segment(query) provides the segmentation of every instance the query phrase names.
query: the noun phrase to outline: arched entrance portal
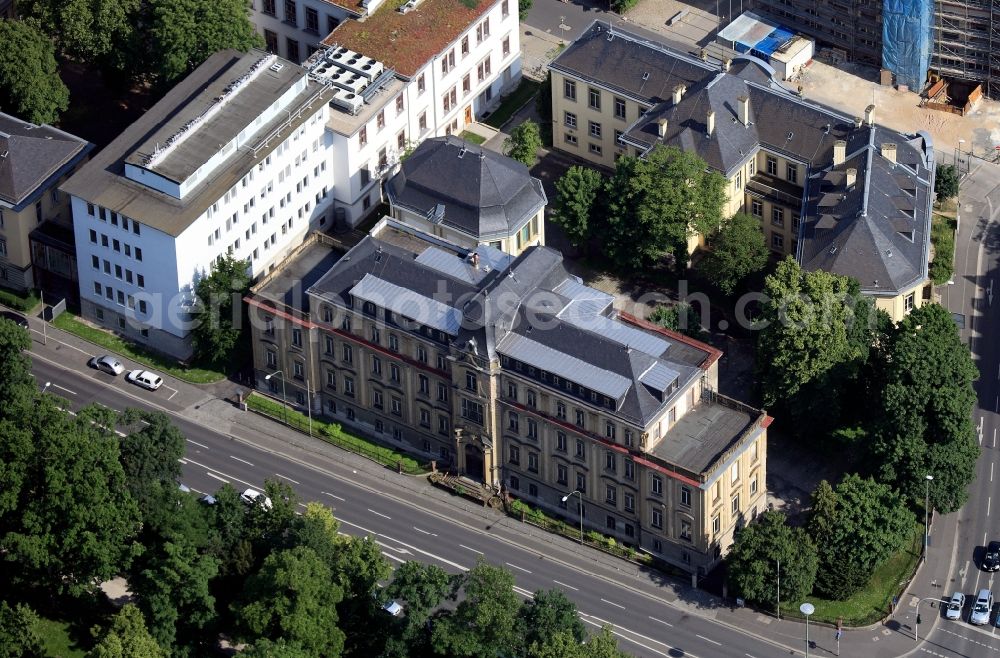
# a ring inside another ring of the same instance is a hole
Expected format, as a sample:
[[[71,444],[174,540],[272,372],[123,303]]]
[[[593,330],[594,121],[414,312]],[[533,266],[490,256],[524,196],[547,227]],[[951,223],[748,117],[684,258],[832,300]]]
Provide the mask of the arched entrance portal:
[[[478,446],[473,444],[465,444],[465,463],[464,474],[470,478],[482,481],[484,478],[484,457],[482,449]]]

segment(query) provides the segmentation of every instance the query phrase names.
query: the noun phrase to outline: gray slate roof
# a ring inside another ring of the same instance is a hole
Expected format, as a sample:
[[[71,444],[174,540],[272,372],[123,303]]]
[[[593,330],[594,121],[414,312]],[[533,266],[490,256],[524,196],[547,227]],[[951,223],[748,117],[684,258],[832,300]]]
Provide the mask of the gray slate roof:
[[[754,57],[737,57],[727,73],[716,63],[707,63],[677,50],[650,33],[613,28],[614,37],[608,40],[608,24],[595,21],[576,43],[557,58],[552,67],[616,88],[626,88],[652,101],[650,109],[628,128],[622,140],[647,153],[661,143],[698,154],[709,166],[730,177],[761,149],[807,166],[798,258],[805,269],[819,269],[857,278],[865,294],[893,296],[927,279],[934,166],[933,146],[927,133],[904,135],[876,124],[855,127],[855,118],[799,98],[772,78],[772,68]],[[833,167],[833,144],[840,139],[847,142],[848,163]],[[846,168],[858,169],[857,183],[851,191],[842,190]],[[655,61],[659,66],[640,90],[635,81],[636,73],[648,69]],[[896,165],[879,154],[883,143],[897,144]],[[739,119],[739,97],[749,97],[749,119],[746,125]],[[679,103],[673,103],[672,90],[679,83],[687,88]],[[708,111],[715,111],[714,132],[707,134]],[[668,121],[664,137],[657,136],[661,118]],[[832,206],[823,194],[837,193],[838,202]]]
[[[47,183],[62,174],[93,149],[93,145],[84,140],[47,125],[39,126],[0,112],[0,205],[20,209],[33,202],[38,195],[48,187]]]
[[[531,247],[503,268],[483,272],[483,256],[475,276],[467,276],[458,268],[440,266],[441,255],[449,253],[456,262],[470,268],[467,252],[451,250],[427,242],[418,248],[408,248],[368,235],[306,292],[341,308],[350,295],[364,288],[363,298],[370,298],[374,283],[383,294],[385,304],[376,304],[411,319],[425,318],[428,325],[444,330],[453,345],[493,357],[499,354],[516,358],[615,399],[615,414],[642,425],[671,403],[676,389],[669,389],[672,382],[681,386],[701,374],[700,366],[711,353],[688,342],[672,340],[618,320],[611,305],[600,302],[607,297],[584,286],[564,268],[561,253],[546,247]],[[572,322],[558,316],[569,306],[574,308]],[[432,264],[422,254],[434,248]],[[594,320],[586,323],[582,313],[593,313]],[[454,328],[455,314],[460,314],[460,327]],[[427,311],[417,311],[422,299]],[[440,318],[450,319],[443,327]],[[585,299],[596,303],[580,304]]]
[[[425,139],[402,164],[399,171],[386,184],[386,192],[391,204],[402,207],[419,214],[432,215],[436,206],[441,203],[445,210],[443,223],[475,238],[484,240],[513,234],[544,206],[547,200],[540,181],[532,177],[524,165],[506,156],[472,144],[454,136]]]

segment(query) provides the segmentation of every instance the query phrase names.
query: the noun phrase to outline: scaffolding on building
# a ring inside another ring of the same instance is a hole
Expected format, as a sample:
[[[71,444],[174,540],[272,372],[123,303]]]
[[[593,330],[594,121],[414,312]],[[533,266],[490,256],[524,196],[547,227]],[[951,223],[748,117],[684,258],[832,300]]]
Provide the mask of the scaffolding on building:
[[[1000,0],[925,0],[934,3],[934,46],[929,69],[943,76],[980,82],[986,95],[992,98],[1000,97]]]

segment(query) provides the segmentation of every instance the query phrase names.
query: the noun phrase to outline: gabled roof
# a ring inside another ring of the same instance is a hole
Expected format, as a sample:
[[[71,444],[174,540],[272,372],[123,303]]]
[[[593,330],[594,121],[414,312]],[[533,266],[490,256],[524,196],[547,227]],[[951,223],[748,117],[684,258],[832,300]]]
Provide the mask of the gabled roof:
[[[711,65],[671,49],[666,42],[651,42],[657,36],[614,27],[614,38],[608,39],[608,25],[597,21],[552,66],[573,71],[577,76],[614,88],[635,87],[635,72],[659,61],[660,72],[650,74],[648,82],[665,91],[647,97],[658,101],[626,130],[623,141],[647,153],[661,143],[696,153],[712,168],[731,178],[761,149],[805,165],[798,261],[806,269],[819,269],[858,279],[865,294],[890,297],[912,288],[927,278],[934,167],[933,147],[927,134],[907,135],[868,123],[804,100],[773,79],[770,66],[754,57],[737,57],[727,71],[718,62]],[[833,166],[834,145],[838,140],[846,143],[847,162]],[[856,169],[856,181],[850,190],[845,190],[846,169]],[[895,144],[895,162],[881,153],[885,143]],[[673,101],[673,89],[682,83],[686,88],[678,103]],[[746,99],[748,109],[745,122],[741,112],[742,99]],[[714,127],[709,135],[708,116],[714,112]]]
[[[409,79],[455,40],[477,20],[491,9],[500,0],[422,0],[417,7],[404,14],[396,11],[407,0],[386,0],[376,11],[365,19],[344,21],[323,40],[323,44],[343,46],[378,60]]]
[[[478,239],[512,235],[544,206],[547,200],[540,181],[530,175],[526,166],[506,156],[470,143],[454,136],[425,139],[402,164],[399,171],[386,184],[386,192],[391,204],[403,207],[415,213],[432,216],[439,204],[444,207],[443,223]]]
[[[45,184],[59,172],[91,151],[93,145],[84,140],[47,125],[39,126],[0,112],[0,204],[20,208],[46,188]]]

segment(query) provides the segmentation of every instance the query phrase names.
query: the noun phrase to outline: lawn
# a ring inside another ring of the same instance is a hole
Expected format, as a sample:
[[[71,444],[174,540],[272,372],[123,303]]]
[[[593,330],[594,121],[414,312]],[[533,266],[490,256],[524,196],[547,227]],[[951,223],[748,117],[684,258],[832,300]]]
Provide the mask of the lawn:
[[[518,110],[533,99],[540,90],[541,83],[522,77],[520,84],[510,95],[505,98],[496,110],[485,119],[484,123],[500,130]]]
[[[899,594],[914,572],[921,555],[924,528],[923,524],[917,524],[908,546],[896,553],[874,573],[868,587],[844,601],[831,601],[814,596],[807,598],[815,607],[815,612],[810,618],[812,622],[835,624],[838,618],[842,618],[845,626],[863,626],[873,623],[886,616],[893,597]],[[782,615],[797,618],[802,617],[798,609],[801,601],[786,602],[781,605]]]
[[[109,351],[126,357],[160,372],[165,373],[184,381],[195,384],[205,384],[224,380],[227,374],[213,369],[180,366],[176,361],[147,350],[135,344],[128,342],[109,332],[83,323],[74,315],[65,311],[53,321],[53,325],[62,330],[72,333]]]
[[[929,273],[935,285],[945,284],[953,275],[954,237],[956,226],[956,219],[935,212],[932,217],[931,238],[934,248],[934,259],[931,264]]]
[[[0,304],[1,304],[22,312],[28,312],[35,308],[41,301],[34,291],[26,293],[0,288]]]
[[[61,658],[83,658],[87,653],[72,639],[70,623],[44,618],[40,618],[35,627],[44,647],[47,656],[57,656]]]
[[[469,131],[465,131],[459,136],[463,139],[469,142],[474,144],[479,145],[483,144],[486,140],[486,138],[478,134]]]

